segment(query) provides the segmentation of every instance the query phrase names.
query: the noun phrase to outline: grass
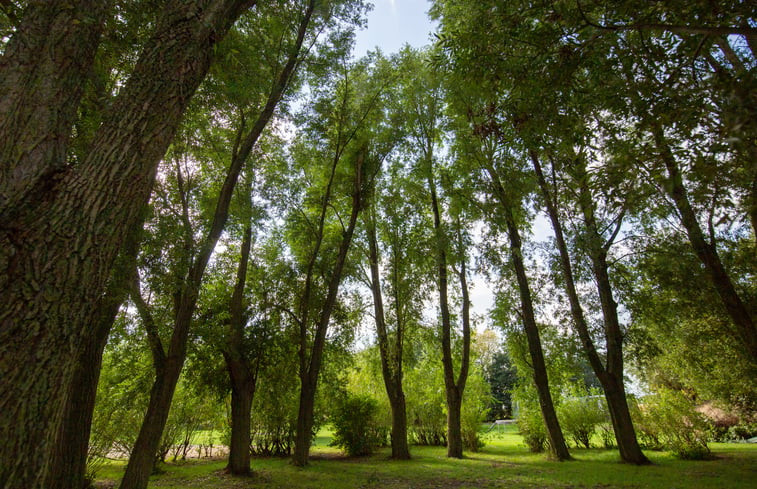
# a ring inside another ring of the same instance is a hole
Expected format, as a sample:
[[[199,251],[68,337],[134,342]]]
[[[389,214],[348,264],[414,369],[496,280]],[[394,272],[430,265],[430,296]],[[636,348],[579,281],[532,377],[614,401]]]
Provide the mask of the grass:
[[[176,489],[209,487],[227,489],[327,488],[332,489],[364,488],[389,489],[445,489],[488,488],[533,489],[549,488],[562,489],[626,489],[639,488],[692,489],[751,489],[757,477],[757,445],[712,443],[713,459],[705,461],[681,461],[664,452],[646,452],[655,465],[640,467],[620,463],[617,451],[601,449],[571,449],[576,460],[571,462],[554,462],[546,460],[543,454],[530,454],[523,445],[520,436],[512,428],[485,436],[487,444],[479,453],[467,453],[463,460],[446,459],[443,447],[411,447],[412,460],[394,461],[388,459],[390,449],[383,449],[371,457],[346,459],[337,449],[327,446],[331,435],[328,431],[320,432],[311,451],[312,459],[310,465],[303,469],[292,466],[288,459],[254,458],[252,464],[255,475],[250,478],[234,478],[224,474],[225,460],[197,460],[163,466],[167,472],[152,477],[149,487],[153,489]],[[108,488],[123,474],[124,461],[110,461],[100,470],[99,479]]]

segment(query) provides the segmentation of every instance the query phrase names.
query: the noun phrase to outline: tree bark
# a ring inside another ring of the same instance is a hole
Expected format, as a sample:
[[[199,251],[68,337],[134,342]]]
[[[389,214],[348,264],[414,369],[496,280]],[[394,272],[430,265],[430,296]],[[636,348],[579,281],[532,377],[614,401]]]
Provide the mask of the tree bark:
[[[461,261],[461,286],[463,290],[463,349],[459,377],[455,379],[451,345],[451,324],[448,300],[447,246],[446,239],[441,220],[441,212],[431,167],[429,163],[429,173],[427,178],[430,192],[433,221],[436,243],[436,255],[442,325],[442,361],[443,365],[447,408],[447,456],[451,458],[463,458],[463,443],[461,421],[461,408],[469,364],[470,338],[469,315],[469,304],[467,288],[465,281],[465,272],[464,255]]]
[[[410,459],[407,437],[407,424],[405,399],[402,383],[403,377],[402,372],[403,350],[402,337],[404,333],[401,318],[397,317],[396,341],[394,351],[390,353],[390,347],[386,324],[381,286],[379,268],[379,252],[376,234],[375,216],[371,216],[366,222],[366,228],[369,245],[369,256],[371,279],[371,288],[374,301],[374,314],[375,318],[383,378],[392,413],[392,430],[391,435],[392,459]]]
[[[362,151],[357,158],[351,212],[347,227],[343,233],[332,272],[328,282],[327,293],[316,324],[312,346],[308,354],[306,333],[309,297],[304,296],[302,313],[299,319],[301,328],[299,356],[300,354],[300,377],[301,385],[295,441],[295,447],[292,463],[297,466],[307,466],[312,435],[315,396],[327,331],[332,312],[336,302],[338,290],[357,221],[362,205],[362,174],[365,155]],[[319,253],[323,234],[326,210],[330,204],[330,196],[333,177],[340,158],[337,154],[332,165],[331,175],[322,204],[317,243],[314,250],[315,254]],[[311,259],[306,284],[310,283],[315,255]]]
[[[539,185],[542,192],[555,235],[556,244],[559,252],[562,272],[565,283],[565,288],[570,304],[571,314],[584,350],[591,366],[603,389],[610,413],[616,440],[622,459],[630,463],[648,463],[640,449],[626,399],[622,374],[623,368],[616,365],[612,370],[605,367],[596,349],[588,328],[576,288],[571,261],[555,201],[550,191],[542,170],[537,154],[532,150],[530,154]],[[607,349],[611,343],[617,348],[622,348],[622,337],[611,342],[607,341]],[[622,359],[622,350],[614,353],[611,358]],[[610,330],[606,328],[606,334],[611,334]]]
[[[657,126],[653,128],[653,133],[660,157],[667,171],[668,176],[666,184],[668,195],[672,199],[679,214],[680,220],[686,231],[693,249],[706,271],[726,311],[736,328],[737,337],[744,346],[745,353],[753,363],[757,363],[757,329],[749,310],[738,294],[721,260],[715,243],[707,240],[700,226],[695,212],[690,203],[680,170],[666,141],[661,127]]]
[[[0,222],[9,220],[25,202],[27,194],[53,186],[57,173],[65,169],[71,129],[77,116],[77,109],[98,48],[105,19],[110,14],[112,0],[46,1],[29,1],[17,30],[8,43],[0,62],[0,159],[3,163],[0,173]]]
[[[112,110],[94,137],[90,152],[80,164],[66,167],[50,185],[27,193],[21,206],[7,207],[0,234],[0,358],[0,436],[5,441],[0,447],[0,485],[9,488],[36,488],[49,478],[52,445],[59,431],[66,398],[81,345],[94,336],[94,318],[115,259],[129,230],[138,224],[140,210],[149,197],[157,165],[172,137],[192,94],[207,72],[214,46],[244,9],[255,3],[249,0],[199,0],[192,2],[176,0],[167,5],[130,78],[118,94]]]
[[[519,231],[513,213],[513,206],[493,166],[489,165],[485,168],[490,177],[503,212],[510,243],[510,256],[516,275],[519,290],[523,324],[526,335],[533,371],[534,382],[536,387],[542,416],[547,430],[552,456],[561,461],[571,459],[555,410],[549,387],[548,378],[539,332],[535,317],[532,298],[522,254],[522,243]]]
[[[248,222],[245,228],[235,286],[230,305],[230,322],[227,334],[224,356],[230,377],[232,391],[231,404],[232,417],[231,422],[231,440],[229,448],[229,459],[227,467],[228,472],[234,475],[250,475],[250,448],[251,444],[250,419],[256,381],[256,373],[252,366],[250,361],[244,350],[244,334],[243,299],[251,246],[252,227]]]
[[[51,468],[45,486],[49,489],[63,489],[84,487],[92,420],[102,360],[102,355],[111,328],[121,306],[129,294],[143,227],[139,226],[128,238],[115,265],[107,290],[98,307],[98,313],[95,317],[94,335],[83,345],[76,363],[60,430],[50,464]]]

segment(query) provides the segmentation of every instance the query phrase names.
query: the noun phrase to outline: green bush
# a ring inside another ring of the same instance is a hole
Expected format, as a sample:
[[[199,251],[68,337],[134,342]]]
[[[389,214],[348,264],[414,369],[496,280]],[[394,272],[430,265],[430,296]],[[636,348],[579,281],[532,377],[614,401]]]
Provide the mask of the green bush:
[[[575,397],[564,400],[561,405],[557,408],[557,412],[561,427],[564,433],[572,439],[576,447],[581,446],[587,448],[591,448],[591,440],[597,430],[598,426],[606,420],[608,416],[602,399],[595,396],[588,397]]]
[[[545,451],[548,445],[548,441],[547,432],[538,405],[530,403],[522,403],[519,407],[519,411],[517,419],[517,425],[520,433],[526,445],[531,452],[538,453]]]
[[[378,403],[371,397],[364,395],[348,395],[333,412],[331,420],[335,431],[331,445],[339,447],[351,456],[367,455],[372,453],[374,449],[386,443],[387,430],[377,422],[378,410]]]
[[[632,411],[640,442],[648,449],[662,449],[671,451],[676,457],[683,459],[704,459],[711,453],[707,444],[710,435],[707,423],[703,415],[695,411],[692,403],[679,392],[667,390],[663,390],[653,395],[645,397],[638,407]]]

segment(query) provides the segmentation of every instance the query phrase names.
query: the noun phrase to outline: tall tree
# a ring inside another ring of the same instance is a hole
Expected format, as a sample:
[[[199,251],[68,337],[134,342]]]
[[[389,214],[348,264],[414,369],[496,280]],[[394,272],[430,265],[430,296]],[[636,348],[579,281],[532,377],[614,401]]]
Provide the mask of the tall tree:
[[[140,211],[148,199],[157,165],[171,140],[191,96],[207,72],[214,47],[241,13],[255,4],[254,0],[198,0],[189,2],[176,0],[167,3],[156,20],[153,34],[144,43],[138,61],[91,142],[89,152],[78,164],[68,166],[59,161],[67,156],[65,151],[52,151],[34,174],[45,178],[18,185],[4,178],[1,188],[36,189],[26,193],[23,202],[13,200],[3,203],[0,237],[0,286],[4,291],[0,305],[0,375],[0,409],[6,414],[0,421],[0,435],[6,441],[0,449],[0,483],[6,487],[38,487],[49,477],[51,454],[60,424],[63,405],[80,346],[94,335],[92,318],[122,244],[130,229],[138,225]],[[73,112],[71,97],[39,97],[49,99],[49,114],[64,113],[50,128],[72,123],[63,119]],[[22,45],[56,45],[57,30],[37,26]],[[76,15],[63,14],[74,29],[89,29],[90,21],[74,22],[87,2],[76,2]],[[81,37],[68,35],[56,47],[63,53],[75,53]],[[24,16],[32,26],[47,2],[30,2]],[[57,86],[58,70],[44,69],[42,78]],[[96,43],[90,38],[83,52],[96,49]],[[100,12],[104,3],[94,2],[91,12]],[[65,83],[83,79],[82,75],[73,74]],[[37,56],[32,63],[43,63],[50,58]],[[80,71],[89,72],[88,64],[78,64]],[[53,2],[54,9],[71,2]],[[15,36],[27,36],[27,31],[16,31]],[[16,134],[17,140],[29,140],[22,134]]]
[[[177,166],[176,179],[182,205],[183,226],[185,235],[184,254],[181,258],[185,265],[179,265],[176,276],[176,288],[173,292],[173,330],[168,348],[164,349],[156,336],[153,349],[156,380],[151,393],[150,403],[121,485],[123,489],[145,488],[152,469],[154,457],[170,409],[171,401],[186,355],[186,346],[205,269],[228,219],[230,205],[237,180],[252,150],[272,116],[288,85],[301,56],[301,51],[314,9],[315,2],[310,0],[293,27],[294,34],[289,42],[284,45],[278,55],[281,64],[274,67],[270,75],[271,82],[265,102],[259,106],[257,118],[248,130],[245,126],[245,109],[243,109],[224,182],[216,201],[205,237],[195,248],[192,226],[189,220],[188,198],[184,192],[181,169]],[[264,23],[269,15],[276,17],[280,12],[269,12],[263,9],[259,21]],[[142,308],[143,322],[147,325],[154,321],[149,318],[146,308]],[[138,292],[135,300],[140,303]]]
[[[302,163],[315,161],[318,166],[304,169],[316,183],[305,197],[304,208],[298,210],[298,215],[290,217],[296,237],[295,250],[303,264],[303,283],[294,317],[299,328],[300,396],[293,464],[300,466],[307,465],[312,435],[315,397],[328,330],[359,215],[365,205],[368,190],[385,154],[374,138],[374,129],[382,117],[380,101],[387,82],[381,76],[375,76],[365,60],[351,66],[341,54],[340,76],[318,89],[306,136],[297,149]],[[349,213],[346,219],[340,216]]]

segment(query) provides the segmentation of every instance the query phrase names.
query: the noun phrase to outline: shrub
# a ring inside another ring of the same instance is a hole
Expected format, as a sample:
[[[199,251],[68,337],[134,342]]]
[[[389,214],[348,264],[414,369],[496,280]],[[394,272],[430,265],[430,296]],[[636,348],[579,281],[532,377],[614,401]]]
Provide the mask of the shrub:
[[[338,446],[351,456],[367,455],[372,453],[375,448],[385,443],[387,434],[386,428],[379,425],[377,421],[378,411],[378,403],[371,397],[364,395],[348,395],[333,412],[331,420],[335,430],[332,446]]]
[[[654,395],[645,397],[642,404],[639,408],[632,411],[636,418],[635,422],[641,443],[651,449],[663,449],[671,451],[677,458],[688,459],[702,459],[707,457],[710,452],[707,442],[709,437],[706,420],[701,414],[695,411],[692,404],[679,392],[664,390]]]
[[[595,396],[581,397],[568,398],[558,407],[557,412],[561,426],[565,434],[571,437],[576,447],[581,446],[587,448],[591,448],[591,439],[595,433],[598,426],[606,420],[607,416],[602,399]]]
[[[538,405],[526,403],[520,407],[517,420],[517,424],[519,431],[523,438],[525,444],[531,452],[538,453],[545,451],[547,447],[547,432]]]

